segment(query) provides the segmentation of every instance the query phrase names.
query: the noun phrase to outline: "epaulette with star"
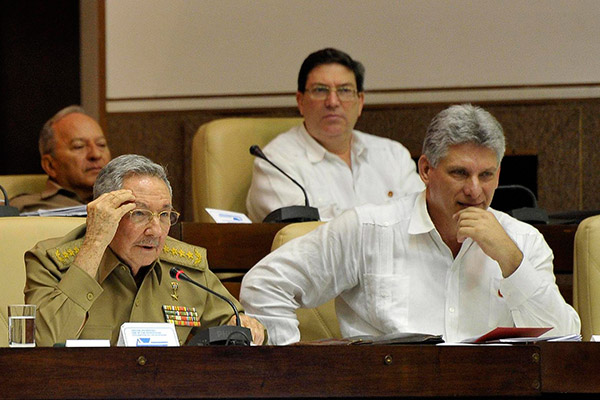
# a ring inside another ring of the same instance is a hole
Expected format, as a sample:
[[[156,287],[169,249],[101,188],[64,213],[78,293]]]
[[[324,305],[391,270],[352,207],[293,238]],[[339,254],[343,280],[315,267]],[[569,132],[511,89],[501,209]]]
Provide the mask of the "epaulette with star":
[[[192,245],[167,237],[165,244],[159,258],[162,260],[178,265],[192,268],[200,270],[206,269],[206,249],[201,247]]]
[[[63,244],[54,248],[48,250],[49,257],[59,266],[59,269],[63,269],[71,265],[79,251],[83,242],[83,237]]]

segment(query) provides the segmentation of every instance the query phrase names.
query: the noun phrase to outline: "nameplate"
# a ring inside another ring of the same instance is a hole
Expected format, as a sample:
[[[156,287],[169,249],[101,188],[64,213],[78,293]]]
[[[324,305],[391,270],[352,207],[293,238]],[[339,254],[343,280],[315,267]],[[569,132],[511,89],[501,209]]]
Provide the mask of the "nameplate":
[[[245,214],[226,210],[222,210],[209,208],[204,208],[207,212],[213,219],[217,223],[253,223]]]
[[[168,323],[130,323],[124,323],[121,327],[117,346],[122,347],[178,347],[179,343],[174,324]]]

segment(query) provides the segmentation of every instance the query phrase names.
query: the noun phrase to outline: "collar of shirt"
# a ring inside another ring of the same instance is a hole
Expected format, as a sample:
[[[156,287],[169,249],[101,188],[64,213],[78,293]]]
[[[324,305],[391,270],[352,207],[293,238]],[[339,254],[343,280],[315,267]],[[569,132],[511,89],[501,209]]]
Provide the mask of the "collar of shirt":
[[[57,193],[61,192],[62,195],[80,200],[76,194],[64,188],[54,181],[49,178],[46,182],[45,187],[41,194],[41,199],[44,200],[56,195]]]
[[[435,226],[432,221],[429,215],[427,210],[426,197],[426,192],[424,189],[417,197],[414,204],[409,223],[408,232],[410,234],[421,234],[430,232],[435,230]]]
[[[304,143],[308,160],[313,163],[321,162],[329,152],[308,133],[304,124],[301,124],[300,129],[300,136]],[[358,157],[366,153],[367,148],[361,137],[357,133],[357,131],[353,131],[352,136],[352,153],[354,157]]]
[[[98,272],[98,279],[99,285],[120,265],[125,265],[129,270],[129,267],[120,260],[112,250],[109,246],[105,252],[101,261]],[[162,270],[161,265],[158,259],[152,263],[151,269],[153,269],[157,275],[159,283],[161,282],[162,278]]]

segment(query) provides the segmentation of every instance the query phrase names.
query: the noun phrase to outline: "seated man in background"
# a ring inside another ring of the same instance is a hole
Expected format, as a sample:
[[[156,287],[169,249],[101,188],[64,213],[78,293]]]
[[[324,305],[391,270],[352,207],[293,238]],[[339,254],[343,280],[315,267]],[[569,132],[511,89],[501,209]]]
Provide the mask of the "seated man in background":
[[[239,297],[249,315],[255,316],[268,328],[270,344],[288,344],[300,339],[294,309],[301,307],[312,308],[336,297],[336,310],[342,334],[347,337],[412,332],[443,335],[444,341],[455,342],[481,335],[499,326],[534,327],[553,327],[549,335],[577,334],[580,330],[580,320],[574,309],[565,302],[558,289],[553,272],[553,253],[537,229],[489,207],[499,179],[500,163],[505,151],[505,140],[501,126],[487,111],[470,105],[450,107],[437,115],[429,125],[418,165],[426,190],[384,205],[365,205],[350,210],[306,235],[289,242],[264,258],[245,275]]]
[[[43,192],[39,193],[18,195],[10,200],[10,204],[18,208],[20,212],[36,211],[40,209],[50,209],[82,205],[91,201],[94,182],[101,168],[105,166],[111,157],[106,139],[101,128],[95,120],[87,115],[80,106],[70,106],[61,110],[45,123],[40,133],[39,146],[42,167],[49,177]]]
[[[70,339],[110,339],[112,346],[117,342],[121,325],[125,322],[165,322],[168,313],[162,306],[181,306],[196,309],[197,321],[204,327],[235,323],[235,315],[229,304],[214,295],[188,283],[181,284],[170,278],[170,267],[179,267],[193,279],[238,303],[208,268],[205,249],[180,242],[167,236],[170,228],[177,221],[179,214],[172,207],[172,190],[164,168],[139,155],[123,155],[112,160],[101,171],[94,186],[94,200],[88,204],[87,223],[63,237],[40,242],[25,255],[26,271],[25,302],[38,305],[36,324],[36,342],[42,346],[49,346]],[[251,329],[254,342],[260,345],[264,338],[264,327],[254,319],[241,314],[241,324]],[[180,341],[184,344],[192,332],[194,323],[175,327]]]
[[[298,108],[304,119],[303,124],[279,135],[264,148],[264,154],[305,188],[311,205],[318,208],[321,220],[329,220],[348,208],[368,203],[380,204],[424,188],[418,176],[415,164],[406,148],[396,141],[353,130],[364,104],[364,66],[340,50],[328,48],[311,54],[305,59],[300,69],[296,96]],[[253,176],[246,203],[250,219],[260,223],[270,212],[285,206],[304,205],[305,201],[302,191],[291,181],[265,161],[258,158],[254,161]]]

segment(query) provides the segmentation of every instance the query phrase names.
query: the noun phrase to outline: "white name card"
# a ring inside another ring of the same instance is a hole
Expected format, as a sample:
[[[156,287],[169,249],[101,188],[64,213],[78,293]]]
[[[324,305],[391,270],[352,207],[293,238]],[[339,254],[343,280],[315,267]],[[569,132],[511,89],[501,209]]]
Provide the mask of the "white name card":
[[[213,219],[217,223],[253,223],[245,214],[231,211],[208,208],[204,208],[207,212]]]
[[[168,323],[151,323],[129,322],[123,324],[120,329],[120,333],[117,346],[122,347],[178,347],[179,343],[174,324]]]
[[[64,347],[110,347],[110,341],[107,339],[76,339],[78,340],[71,339],[67,339]]]

